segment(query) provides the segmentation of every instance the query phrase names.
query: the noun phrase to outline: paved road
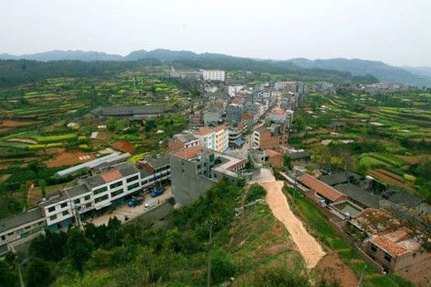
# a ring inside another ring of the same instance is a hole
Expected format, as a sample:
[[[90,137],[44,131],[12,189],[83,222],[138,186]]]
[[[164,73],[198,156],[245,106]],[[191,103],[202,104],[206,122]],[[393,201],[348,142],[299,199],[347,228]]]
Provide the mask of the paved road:
[[[87,221],[94,224],[95,226],[99,226],[104,224],[108,224],[110,218],[117,217],[123,224],[126,220],[126,216],[129,220],[135,218],[156,207],[148,208],[145,207],[145,202],[153,199],[148,193],[145,197],[143,204],[135,207],[130,207],[126,204],[117,208],[113,212],[104,214],[91,220]],[[161,195],[155,198],[159,202],[158,204],[165,202],[168,198],[172,197],[172,191],[171,186],[167,186],[165,192]]]

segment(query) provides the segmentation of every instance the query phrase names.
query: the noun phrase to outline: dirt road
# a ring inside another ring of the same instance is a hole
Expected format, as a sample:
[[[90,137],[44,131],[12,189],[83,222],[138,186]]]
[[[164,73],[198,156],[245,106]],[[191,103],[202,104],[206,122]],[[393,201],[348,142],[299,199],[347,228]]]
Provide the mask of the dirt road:
[[[293,213],[290,208],[286,198],[282,191],[284,185],[284,181],[268,181],[264,182],[258,182],[267,192],[266,200],[274,216],[283,223],[286,228],[291,235],[293,240],[298,248],[306,263],[307,268],[311,269],[315,267],[325,254],[320,244],[307,232],[302,223]]]

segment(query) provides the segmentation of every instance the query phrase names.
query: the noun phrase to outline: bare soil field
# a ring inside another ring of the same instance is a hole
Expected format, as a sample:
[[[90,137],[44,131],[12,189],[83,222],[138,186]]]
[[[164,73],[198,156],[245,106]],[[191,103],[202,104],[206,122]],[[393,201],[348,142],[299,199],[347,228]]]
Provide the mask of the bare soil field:
[[[30,121],[26,121],[28,122],[23,121],[7,120],[0,120],[0,127],[12,128],[15,127],[26,126],[35,124],[38,122]]]
[[[427,158],[427,155],[408,156],[405,156],[397,155],[396,157],[402,160],[406,163],[412,165],[416,164],[423,160]]]
[[[120,151],[128,153],[133,153],[135,149],[134,145],[126,141],[122,140],[123,141],[118,141],[113,144],[112,145],[113,148]]]
[[[336,281],[340,283],[340,286],[347,287],[357,287],[358,280],[354,272],[333,252],[330,252],[320,260],[315,269],[321,273],[323,278],[327,279],[329,281]]]
[[[372,169],[367,172],[372,176],[375,177],[391,185],[400,187],[405,188],[411,191],[415,190],[410,186],[405,184],[404,179],[400,176],[389,171],[382,169]]]
[[[10,174],[3,174],[5,175],[1,175],[0,178],[0,183],[4,182],[5,181],[12,175]]]
[[[77,151],[64,151],[57,154],[51,159],[48,160],[43,163],[45,163],[47,167],[51,168],[56,167],[69,166],[78,164],[92,160],[95,158],[93,155]]]
[[[308,233],[302,223],[293,213],[290,208],[286,198],[282,191],[284,185],[284,181],[268,181],[264,182],[258,182],[267,192],[266,201],[273,214],[286,228],[291,235],[300,253],[303,257],[306,264],[307,268],[311,269],[315,267],[321,259],[326,254],[317,240]]]

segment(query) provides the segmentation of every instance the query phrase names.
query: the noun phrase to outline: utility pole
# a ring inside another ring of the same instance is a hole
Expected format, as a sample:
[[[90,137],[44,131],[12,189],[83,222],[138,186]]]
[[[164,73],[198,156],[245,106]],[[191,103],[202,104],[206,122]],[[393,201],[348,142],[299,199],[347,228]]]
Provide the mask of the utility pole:
[[[357,287],[360,287],[362,283],[363,278],[365,270],[366,270],[367,265],[365,263],[364,268],[361,274],[360,278],[358,282]]]
[[[211,261],[212,243],[212,223],[213,222],[209,221],[209,243],[208,256],[208,260],[207,283],[207,287],[210,287],[211,285]]]

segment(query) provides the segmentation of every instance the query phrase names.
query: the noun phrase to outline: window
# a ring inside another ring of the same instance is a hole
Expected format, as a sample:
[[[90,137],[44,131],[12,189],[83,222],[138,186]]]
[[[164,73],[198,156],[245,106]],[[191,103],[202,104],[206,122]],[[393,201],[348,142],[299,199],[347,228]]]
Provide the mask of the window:
[[[69,211],[65,210],[67,211],[63,211],[62,214],[64,216],[65,216],[69,215]]]
[[[121,181],[117,181],[119,182],[116,182],[110,185],[111,190],[112,189],[123,185],[123,182]]]
[[[87,208],[91,208],[92,204],[91,206],[91,203],[88,203],[84,206]]]
[[[129,191],[138,187],[139,187],[139,183],[134,183],[136,184],[129,185],[127,189],[129,190]]]
[[[378,251],[377,250],[377,246],[376,246],[373,244],[372,243],[370,249],[374,252]]]
[[[55,211],[56,207],[54,206],[48,208],[48,212],[52,212]]]
[[[106,193],[106,195],[99,197],[95,199],[95,203],[97,203],[105,200],[108,199],[108,195]]]
[[[391,262],[392,256],[390,254],[386,253],[385,254],[384,259],[389,262]]]
[[[96,195],[104,192],[107,191],[107,187],[106,186],[101,188],[100,188],[93,191],[93,194]]]
[[[85,202],[86,201],[90,200],[90,195],[88,195],[84,197]]]
[[[49,220],[53,220],[57,219],[57,215],[53,215],[49,217],[51,219]]]
[[[139,176],[137,175],[135,176],[134,176],[130,178],[129,178],[126,180],[128,184],[129,183],[133,181],[138,180]]]
[[[2,235],[1,237],[1,241],[2,239],[3,241],[6,239],[5,235]]]
[[[66,202],[62,203],[61,206],[60,204],[61,208],[67,207],[68,203]]]
[[[79,199],[75,199],[74,202],[76,204],[78,204],[82,201]]]
[[[111,193],[111,197],[114,197],[123,193],[123,189],[120,189],[116,191]]]

